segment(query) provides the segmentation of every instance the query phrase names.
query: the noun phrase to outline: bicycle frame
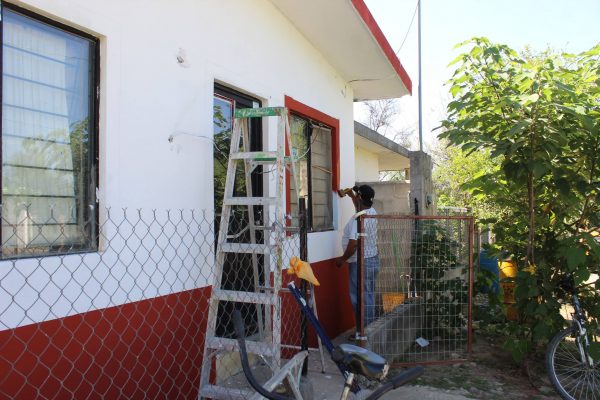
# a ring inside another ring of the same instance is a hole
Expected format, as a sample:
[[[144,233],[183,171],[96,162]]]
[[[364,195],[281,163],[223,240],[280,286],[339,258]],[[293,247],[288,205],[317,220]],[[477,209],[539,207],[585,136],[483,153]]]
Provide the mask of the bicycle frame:
[[[590,345],[585,324],[586,323],[584,314],[577,294],[577,290],[575,288],[572,294],[572,303],[575,311],[572,314],[572,320],[575,332],[577,345],[580,353],[581,361],[587,364],[590,368],[594,368],[594,361],[587,350]],[[581,342],[583,337],[583,343]]]
[[[306,315],[343,376],[345,381],[340,400],[347,400],[350,393],[358,393],[361,389],[355,380],[355,373],[351,372],[353,370],[345,368],[351,364],[345,364],[346,350],[339,350],[343,346],[335,347],[327,335],[304,298],[293,282],[287,285],[303,312]],[[293,400],[291,398],[267,391],[265,388],[260,386],[252,374],[246,353],[243,324],[240,311],[235,309],[234,314],[234,324],[239,343],[240,355],[245,376],[252,387],[261,395],[269,399],[276,400]],[[376,400],[386,393],[399,387],[423,374],[424,370],[422,366],[416,366],[392,378],[387,382],[382,384],[366,397],[365,400]],[[374,353],[366,352],[377,358],[380,358],[385,363],[383,373],[378,379],[382,379],[387,373],[388,366],[384,359]]]

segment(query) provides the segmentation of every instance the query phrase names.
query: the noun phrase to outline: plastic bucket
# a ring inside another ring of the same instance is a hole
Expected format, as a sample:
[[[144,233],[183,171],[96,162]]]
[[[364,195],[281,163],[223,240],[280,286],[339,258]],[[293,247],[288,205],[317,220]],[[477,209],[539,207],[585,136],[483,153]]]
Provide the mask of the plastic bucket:
[[[481,269],[488,271],[496,277],[493,280],[491,288],[492,293],[497,294],[499,293],[499,263],[497,257],[491,257],[488,255],[486,250],[481,250],[479,257],[479,264]],[[486,294],[490,288],[486,286],[482,286],[481,291]]]
[[[382,295],[383,305],[383,309],[385,313],[390,312],[399,305],[403,303],[407,295],[403,293],[392,292],[394,293],[383,293]]]

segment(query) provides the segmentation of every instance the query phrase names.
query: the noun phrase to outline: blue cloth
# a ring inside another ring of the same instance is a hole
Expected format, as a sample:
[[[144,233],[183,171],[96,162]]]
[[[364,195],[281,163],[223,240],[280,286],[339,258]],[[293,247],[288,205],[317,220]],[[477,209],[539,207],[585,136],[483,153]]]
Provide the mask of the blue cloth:
[[[375,284],[379,269],[379,259],[377,255],[376,257],[364,258],[364,265],[365,272],[364,277],[364,290],[363,294],[364,312],[364,326],[366,326],[375,320]],[[356,316],[357,308],[357,285],[358,281],[357,270],[357,262],[349,262],[349,290],[351,302]]]

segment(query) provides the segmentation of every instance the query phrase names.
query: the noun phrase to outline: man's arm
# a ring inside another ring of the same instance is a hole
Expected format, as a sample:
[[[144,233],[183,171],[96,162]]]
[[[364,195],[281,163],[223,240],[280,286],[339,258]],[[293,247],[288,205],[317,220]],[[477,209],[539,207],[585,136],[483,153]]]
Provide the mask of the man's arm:
[[[357,240],[356,240],[350,239],[352,240],[349,240],[346,248],[342,256],[339,257],[335,259],[336,266],[341,267],[346,261],[348,259],[356,252],[357,246]]]

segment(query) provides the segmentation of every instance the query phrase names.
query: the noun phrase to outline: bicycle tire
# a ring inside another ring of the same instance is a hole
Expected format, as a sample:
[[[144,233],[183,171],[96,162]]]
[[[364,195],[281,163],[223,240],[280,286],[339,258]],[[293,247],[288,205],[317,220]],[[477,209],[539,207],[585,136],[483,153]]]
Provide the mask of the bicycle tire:
[[[595,368],[591,369],[586,366],[580,359],[579,352],[576,341],[575,328],[571,327],[558,332],[549,343],[546,353],[546,366],[549,378],[558,394],[565,400],[600,400],[600,363],[598,359],[595,364]],[[590,331],[589,338],[598,338]]]

